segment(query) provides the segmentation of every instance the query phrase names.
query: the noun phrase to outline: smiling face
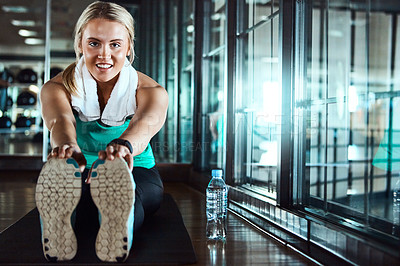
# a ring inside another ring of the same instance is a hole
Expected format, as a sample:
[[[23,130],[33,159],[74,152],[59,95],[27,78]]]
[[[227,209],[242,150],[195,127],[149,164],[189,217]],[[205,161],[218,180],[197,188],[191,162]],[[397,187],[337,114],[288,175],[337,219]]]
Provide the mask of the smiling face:
[[[130,51],[130,43],[128,37],[128,33],[125,27],[121,23],[103,19],[92,19],[86,26],[82,35],[81,46],[80,48],[84,58],[88,70],[96,81],[101,84],[108,84],[113,86],[117,80],[120,72]]]

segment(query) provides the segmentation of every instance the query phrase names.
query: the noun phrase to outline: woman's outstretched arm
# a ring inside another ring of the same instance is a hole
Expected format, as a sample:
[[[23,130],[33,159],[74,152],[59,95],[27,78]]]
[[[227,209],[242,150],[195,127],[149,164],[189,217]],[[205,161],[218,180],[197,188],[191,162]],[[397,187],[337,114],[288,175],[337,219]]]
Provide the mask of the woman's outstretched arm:
[[[133,168],[133,157],[143,152],[152,138],[161,128],[165,122],[168,105],[168,95],[165,89],[152,79],[143,73],[138,72],[139,81],[136,95],[137,109],[128,127],[120,137],[122,139],[128,140],[132,145],[133,151],[131,155],[124,145],[114,145],[108,146],[105,152],[100,152],[98,156],[104,160],[106,158],[112,160],[115,156],[124,158],[128,163],[129,168]]]
[[[86,161],[77,143],[77,140],[75,124],[75,120],[70,103],[70,96],[65,89],[61,79],[61,75],[58,75],[46,83],[42,88],[40,95],[42,110],[42,114],[45,124],[50,131],[50,135],[52,150],[48,157],[49,158],[57,157],[58,158],[68,158],[73,157],[78,163],[82,171],[86,165]]]

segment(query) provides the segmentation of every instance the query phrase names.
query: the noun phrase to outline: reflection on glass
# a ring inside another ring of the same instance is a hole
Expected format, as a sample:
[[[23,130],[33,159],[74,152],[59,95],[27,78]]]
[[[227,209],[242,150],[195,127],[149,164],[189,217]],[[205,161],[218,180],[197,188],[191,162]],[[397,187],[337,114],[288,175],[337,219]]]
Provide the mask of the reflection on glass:
[[[208,37],[205,46],[204,66],[205,76],[207,77],[205,80],[203,90],[204,109],[206,113],[204,118],[205,122],[204,127],[206,131],[204,138],[204,142],[207,146],[205,151],[206,157],[205,168],[224,168],[224,134],[225,136],[224,127],[225,119],[224,115],[225,103],[225,73],[226,66],[225,62],[226,36],[226,30],[225,1],[213,1],[211,5],[210,15],[206,20],[210,27],[207,33]]]
[[[166,8],[169,15],[160,19],[160,23],[165,20],[167,25],[159,25],[159,32],[156,31],[152,32],[154,39],[150,43],[152,44],[151,48],[156,47],[159,49],[160,44],[154,36],[161,35],[164,30],[168,32],[168,37],[165,44],[166,49],[165,54],[166,58],[165,62],[166,66],[162,65],[162,61],[156,64],[150,64],[155,77],[157,77],[161,80],[163,79],[161,74],[165,75],[165,85],[161,83],[160,84],[164,85],[168,93],[169,99],[167,117],[163,127],[161,129],[153,138],[151,142],[152,148],[158,162],[177,162],[176,158],[177,152],[177,121],[178,113],[177,98],[178,92],[176,87],[177,65],[177,24],[175,23],[177,18],[177,7],[175,2],[168,2]],[[159,6],[155,6],[154,9],[158,7],[161,9],[164,2],[159,2]],[[157,12],[153,12],[153,16],[156,16]]]
[[[181,52],[182,64],[180,85],[179,102],[180,103],[179,110],[179,139],[180,150],[177,156],[177,162],[189,163],[192,162],[192,155],[194,150],[193,143],[193,87],[193,70],[194,72],[193,62],[194,26],[193,18],[194,14],[194,8],[192,0],[183,1],[183,12],[184,26],[181,30],[182,46]]]
[[[243,12],[241,26],[241,35],[238,39],[238,53],[236,102],[235,111],[235,152],[235,164],[237,168],[235,181],[245,187],[255,190],[261,194],[275,198],[276,194],[278,147],[278,139],[280,132],[282,95],[279,83],[278,54],[278,34],[279,18],[277,14],[271,17],[270,15],[277,11],[277,7],[270,2],[263,4],[258,1],[243,2],[239,10]],[[262,23],[256,27],[252,28],[258,22]]]
[[[324,213],[331,212],[368,225],[390,233],[385,227],[394,221],[393,202],[392,197],[398,170],[387,166],[400,158],[398,150],[400,146],[400,115],[398,82],[394,77],[399,70],[398,21],[393,19],[395,15],[375,10],[369,6],[350,5],[350,1],[322,1],[326,3],[317,5],[312,9],[309,54],[307,65],[307,90],[303,95],[309,104],[301,107],[307,110],[305,118],[308,132],[305,142],[306,174],[305,178],[308,192],[303,200]],[[382,42],[390,45],[382,49]]]

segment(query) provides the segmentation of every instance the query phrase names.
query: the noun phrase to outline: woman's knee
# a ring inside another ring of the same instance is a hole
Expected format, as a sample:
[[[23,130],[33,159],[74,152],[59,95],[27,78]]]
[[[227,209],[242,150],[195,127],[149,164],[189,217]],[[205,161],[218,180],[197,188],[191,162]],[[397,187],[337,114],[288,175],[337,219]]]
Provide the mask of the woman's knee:
[[[161,178],[156,168],[149,169],[140,168],[133,171],[136,187],[136,192],[140,198],[146,215],[154,213],[159,207],[163,199],[164,190]]]
[[[159,208],[161,203],[163,199],[163,193],[164,195],[163,187],[161,187],[152,183],[148,183],[141,187],[143,192],[140,196],[144,209],[146,215],[148,215],[154,213]]]

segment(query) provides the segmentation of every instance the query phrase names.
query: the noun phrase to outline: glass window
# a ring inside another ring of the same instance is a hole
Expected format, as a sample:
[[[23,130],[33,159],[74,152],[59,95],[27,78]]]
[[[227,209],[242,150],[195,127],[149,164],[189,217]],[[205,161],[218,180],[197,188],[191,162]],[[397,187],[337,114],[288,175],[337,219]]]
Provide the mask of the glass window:
[[[279,81],[280,74],[279,69],[278,49],[279,25],[278,4],[271,1],[240,1],[238,8],[240,21],[238,21],[239,29],[237,41],[237,51],[238,55],[237,66],[235,106],[235,182],[272,198],[276,198],[277,167],[278,155],[278,137],[280,133],[281,109],[281,91]]]
[[[150,58],[152,58],[150,65],[153,70],[156,80],[167,90],[169,97],[169,102],[167,116],[164,125],[158,133],[153,138],[151,142],[152,147],[158,162],[177,162],[177,148],[178,110],[177,66],[177,37],[178,32],[177,15],[177,7],[176,3],[172,1],[166,2],[161,1],[154,5],[149,4],[147,7],[150,13],[154,18],[159,24],[155,23],[151,24],[153,28],[152,35],[152,49],[144,48],[151,53]]]
[[[177,80],[177,36],[178,32],[177,25],[177,5],[173,2],[166,3],[168,9],[166,18],[167,20],[167,34],[166,38],[167,42],[166,47],[167,66],[166,77],[166,86],[169,96],[169,102],[167,118],[163,128],[165,137],[165,145],[163,146],[164,160],[166,162],[176,162],[176,153],[174,147],[176,147],[177,125],[177,111],[178,113],[177,99],[178,93],[176,84]]]
[[[226,52],[226,18],[225,1],[221,0],[213,0],[210,4],[209,16],[205,18],[205,40],[203,54],[204,77],[203,86],[203,104],[202,108],[203,112],[202,117],[203,127],[205,131],[203,138],[203,142],[206,146],[204,153],[205,157],[204,166],[205,169],[216,168],[224,168],[224,136],[225,132],[224,128],[225,120],[224,112],[225,108],[225,96],[226,84],[225,80],[226,70],[225,56]]]
[[[179,91],[179,132],[178,136],[180,145],[180,149],[177,157],[178,162],[187,163],[192,162],[192,154],[194,150],[193,143],[193,99],[194,95],[193,82],[193,73],[194,69],[193,60],[194,28],[194,0],[187,0],[182,2],[183,8],[183,26],[181,29],[182,49],[180,49],[181,57],[181,70]]]
[[[151,23],[151,31],[149,35],[151,36],[151,46],[145,48],[151,59],[149,63],[150,72],[155,74],[152,77],[165,87],[169,96],[169,103],[166,122],[158,133],[151,141],[152,147],[158,162],[169,162],[188,163],[192,162],[193,142],[193,40],[194,30],[193,15],[193,0],[187,0],[182,2],[170,1],[158,1],[156,5],[148,4],[144,5],[155,23]],[[181,14],[179,10],[183,10]]]
[[[398,18],[396,14],[374,9],[370,4],[359,5],[349,1],[315,1],[312,7],[312,14],[309,18],[311,27],[308,32],[309,46],[305,48],[309,53],[306,65],[307,72],[304,92],[296,94],[296,112],[304,114],[298,121],[298,125],[306,125],[305,137],[301,134],[297,135],[299,154],[295,161],[303,155],[306,159],[303,181],[303,192],[302,199],[308,210],[323,215],[332,213],[350,221],[399,237],[398,224],[399,210],[393,207],[393,191],[399,178],[400,163],[399,147],[400,141],[399,92],[396,75],[399,70]]]

